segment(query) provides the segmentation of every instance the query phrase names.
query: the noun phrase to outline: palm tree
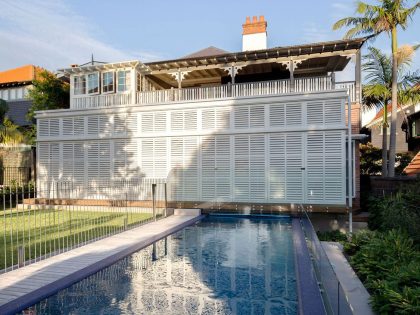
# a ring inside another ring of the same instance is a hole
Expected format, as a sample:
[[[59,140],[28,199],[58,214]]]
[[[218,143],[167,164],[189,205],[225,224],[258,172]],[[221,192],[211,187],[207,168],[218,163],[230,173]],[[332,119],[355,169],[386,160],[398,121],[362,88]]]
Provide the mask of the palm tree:
[[[376,48],[370,46],[368,55],[363,57],[365,62],[363,63],[362,68],[366,73],[366,83],[363,87],[363,105],[369,107],[383,108],[382,134],[382,176],[387,176],[388,172],[387,167],[387,141],[388,117],[387,106],[391,100],[392,96],[392,62],[391,57],[386,55]],[[411,64],[413,53],[418,47],[402,46],[398,51],[397,67],[398,69],[397,83],[398,89],[397,97],[399,106],[416,104],[420,99],[420,94],[418,90],[418,85],[420,81],[420,76],[418,71],[412,73],[406,72],[406,68]]]
[[[392,58],[392,69],[391,98],[392,102],[391,121],[389,155],[389,163],[388,176],[393,177],[395,173],[396,129],[397,113],[397,96],[398,92],[397,81],[398,72],[397,61],[397,28],[400,27],[405,30],[408,22],[412,17],[420,6],[420,1],[411,7],[407,7],[405,0],[378,0],[379,5],[371,5],[361,1],[357,2],[357,13],[361,16],[355,17],[347,17],[336,22],[333,27],[334,30],[344,27],[351,27],[345,35],[345,38],[352,38],[359,35],[367,35],[374,37],[384,32],[391,36]]]

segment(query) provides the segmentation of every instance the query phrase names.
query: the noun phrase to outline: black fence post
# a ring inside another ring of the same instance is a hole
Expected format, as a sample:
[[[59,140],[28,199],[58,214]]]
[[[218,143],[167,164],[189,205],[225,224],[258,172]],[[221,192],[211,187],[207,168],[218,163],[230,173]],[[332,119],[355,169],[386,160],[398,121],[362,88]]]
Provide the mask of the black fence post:
[[[153,218],[155,222],[156,220],[156,184],[152,184],[152,202],[153,214]]]

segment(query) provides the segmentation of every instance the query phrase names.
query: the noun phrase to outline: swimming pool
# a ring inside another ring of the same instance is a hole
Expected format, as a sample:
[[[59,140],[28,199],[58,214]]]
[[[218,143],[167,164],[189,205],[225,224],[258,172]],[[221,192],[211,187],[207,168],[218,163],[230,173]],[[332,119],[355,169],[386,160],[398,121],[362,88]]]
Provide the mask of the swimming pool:
[[[31,307],[36,314],[289,314],[297,314],[298,304],[291,218],[273,218],[217,216],[210,216],[192,225],[187,227],[129,256]]]

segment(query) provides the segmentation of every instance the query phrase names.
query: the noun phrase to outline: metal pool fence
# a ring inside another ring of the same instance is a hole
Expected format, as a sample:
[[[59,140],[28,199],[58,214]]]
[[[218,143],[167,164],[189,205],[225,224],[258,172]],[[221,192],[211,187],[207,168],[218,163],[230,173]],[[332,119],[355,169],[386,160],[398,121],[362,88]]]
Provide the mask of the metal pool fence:
[[[302,206],[302,211],[300,217],[303,231],[306,237],[308,247],[312,257],[312,261],[314,266],[317,279],[321,287],[321,291],[325,306],[327,310],[328,314],[341,315],[352,315],[353,313],[351,306],[347,299],[342,286],[333,268],[321,243],[318,238],[307,211]]]
[[[165,180],[155,179],[146,180],[102,182],[98,185],[87,187],[76,185],[71,182],[52,182],[41,189],[31,184],[23,185],[0,186],[0,227],[2,231],[0,235],[0,274],[52,256],[100,239],[141,225],[154,220],[158,220],[167,216],[167,188]]]

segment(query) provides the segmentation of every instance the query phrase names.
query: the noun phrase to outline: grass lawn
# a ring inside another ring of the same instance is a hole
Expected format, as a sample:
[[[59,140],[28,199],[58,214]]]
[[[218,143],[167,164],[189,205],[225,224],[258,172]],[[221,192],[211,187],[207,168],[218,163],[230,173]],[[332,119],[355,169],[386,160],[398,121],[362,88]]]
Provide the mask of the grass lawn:
[[[0,270],[18,263],[18,247],[23,245],[25,250],[25,260],[29,260],[46,254],[62,250],[81,243],[109,234],[123,230],[126,223],[127,227],[133,226],[153,217],[148,213],[135,213],[75,210],[12,210],[0,211]]]

